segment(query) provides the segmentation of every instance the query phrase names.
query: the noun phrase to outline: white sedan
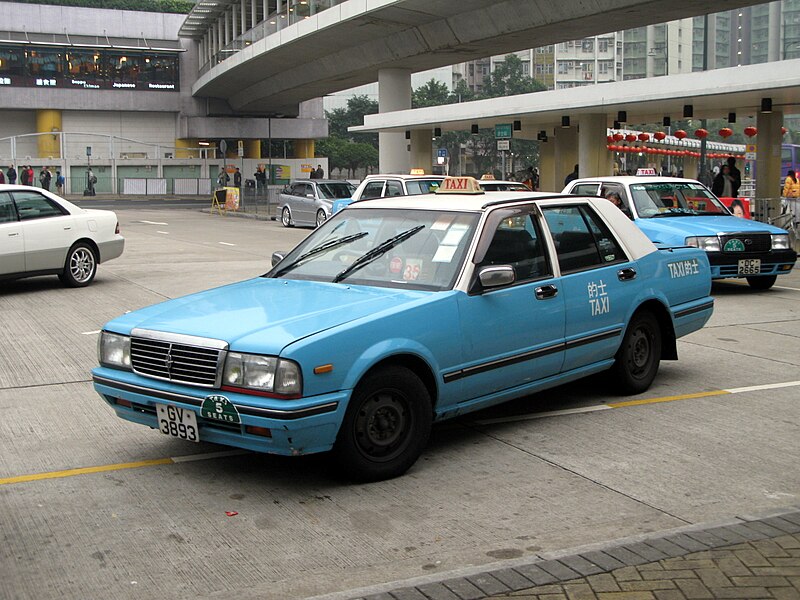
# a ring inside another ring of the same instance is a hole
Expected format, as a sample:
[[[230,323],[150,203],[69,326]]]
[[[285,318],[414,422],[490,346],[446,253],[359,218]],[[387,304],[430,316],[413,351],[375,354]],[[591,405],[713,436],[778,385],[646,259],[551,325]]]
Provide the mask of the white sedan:
[[[124,247],[124,239],[119,233],[119,224],[115,213],[107,210],[83,209],[48,191],[21,185],[0,185],[0,280],[57,274],[63,283],[70,287],[83,287],[89,285],[95,277],[98,264],[120,256]]]

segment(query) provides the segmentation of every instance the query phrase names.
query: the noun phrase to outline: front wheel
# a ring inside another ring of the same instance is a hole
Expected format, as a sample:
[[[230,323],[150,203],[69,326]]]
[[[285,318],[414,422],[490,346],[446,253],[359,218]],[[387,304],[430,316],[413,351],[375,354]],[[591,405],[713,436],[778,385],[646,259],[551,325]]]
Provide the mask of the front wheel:
[[[86,243],[80,242],[71,247],[68,252],[64,268],[59,277],[62,283],[69,287],[83,287],[87,286],[91,283],[95,276],[97,268],[97,259],[94,251],[92,247]]]
[[[323,209],[319,209],[316,214],[316,227],[320,227],[327,219],[327,215]]]
[[[749,285],[752,289],[759,290],[764,290],[769,289],[775,284],[777,279],[777,275],[772,275],[770,276],[754,276],[746,278]]]
[[[334,447],[334,456],[341,471],[348,478],[366,482],[392,478],[403,474],[411,467],[420,455],[430,435],[432,420],[431,400],[427,388],[414,373],[404,367],[385,367],[369,375],[356,387],[350,401]]]
[[[283,207],[281,214],[281,222],[284,227],[292,227],[293,223],[292,222],[290,211],[288,207]]]
[[[657,373],[659,367],[661,354],[661,328],[654,315],[649,312],[642,312],[635,315],[628,326],[621,346],[616,355],[616,359],[612,369],[615,384],[620,393],[628,395],[644,392],[649,388]]]

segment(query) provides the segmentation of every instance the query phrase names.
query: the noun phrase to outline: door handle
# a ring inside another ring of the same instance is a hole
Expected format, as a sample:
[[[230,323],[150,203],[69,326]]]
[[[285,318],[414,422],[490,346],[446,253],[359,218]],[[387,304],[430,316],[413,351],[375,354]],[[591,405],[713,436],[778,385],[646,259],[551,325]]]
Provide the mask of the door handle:
[[[636,269],[628,267],[630,268],[624,268],[619,270],[617,274],[619,281],[626,281],[635,279],[637,275]]]
[[[549,284],[548,285],[540,286],[535,288],[535,292],[536,298],[542,300],[550,298],[556,297],[558,293],[558,289],[555,285]]]
[[[9,237],[17,237],[19,234],[19,232],[13,232],[8,234]]]
[[[65,226],[63,229],[66,231],[70,230],[71,228],[71,226]]]

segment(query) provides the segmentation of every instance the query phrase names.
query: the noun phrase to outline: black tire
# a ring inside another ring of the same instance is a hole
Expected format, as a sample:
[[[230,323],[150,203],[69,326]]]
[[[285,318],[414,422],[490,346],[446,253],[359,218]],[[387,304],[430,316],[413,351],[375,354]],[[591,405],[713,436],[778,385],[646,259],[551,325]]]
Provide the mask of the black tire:
[[[288,207],[284,206],[281,213],[281,222],[283,226],[288,228],[293,226],[293,224],[290,211]]]
[[[625,395],[636,394],[646,391],[650,386],[658,371],[661,355],[661,344],[662,334],[660,325],[654,315],[648,311],[636,313],[627,327],[621,346],[616,355],[614,364],[611,369],[615,384],[619,392]]]
[[[316,227],[320,227],[327,220],[327,216],[324,210],[323,209],[319,209],[316,214]]]
[[[358,384],[351,398],[335,444],[333,454],[339,470],[346,478],[363,482],[383,480],[399,476],[406,472],[419,457],[427,442],[431,431],[432,417],[431,399],[426,387],[414,373],[403,367],[393,366],[380,369],[368,375]]]
[[[93,280],[96,274],[98,261],[95,250],[88,244],[84,242],[80,242],[73,245],[68,252],[63,272],[59,274],[59,278],[63,284],[69,287],[84,287],[89,285]]]
[[[775,283],[777,279],[777,275],[772,275],[770,276],[754,276],[746,278],[749,285],[752,289],[759,290],[763,290],[770,289]]]

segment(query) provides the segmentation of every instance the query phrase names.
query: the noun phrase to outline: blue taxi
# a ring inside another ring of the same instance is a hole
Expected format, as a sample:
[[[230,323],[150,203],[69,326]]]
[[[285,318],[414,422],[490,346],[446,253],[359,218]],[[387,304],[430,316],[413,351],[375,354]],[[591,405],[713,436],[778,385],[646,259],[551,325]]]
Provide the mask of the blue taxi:
[[[787,231],[771,225],[734,216],[714,194],[699,182],[691,179],[651,176],[620,176],[577,179],[569,183],[562,192],[571,194],[605,196],[612,191],[618,193],[627,212],[634,221],[655,244],[668,246],[691,245],[707,251],[714,279],[731,278],[745,278],[752,289],[767,290],[775,284],[778,275],[789,274],[798,256],[792,248]]]
[[[437,194],[377,199],[337,213],[288,254],[273,256],[274,267],[263,276],[154,305],[116,318],[104,326],[99,339],[99,366],[92,371],[95,389],[118,416],[188,441],[206,441],[286,456],[333,450],[336,462],[350,479],[374,480],[398,476],[412,466],[424,448],[434,423],[609,369],[615,386],[621,394],[643,393],[656,376],[661,360],[677,360],[676,339],[702,328],[713,312],[708,254],[696,248],[657,249],[623,213],[605,199],[515,192],[483,193],[474,178],[445,179]]]

